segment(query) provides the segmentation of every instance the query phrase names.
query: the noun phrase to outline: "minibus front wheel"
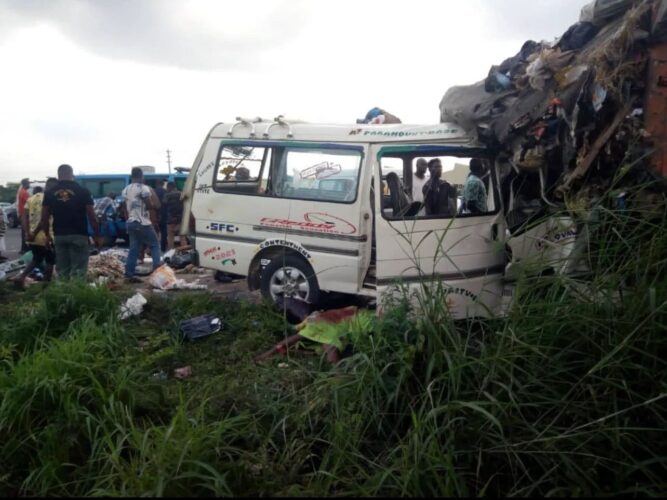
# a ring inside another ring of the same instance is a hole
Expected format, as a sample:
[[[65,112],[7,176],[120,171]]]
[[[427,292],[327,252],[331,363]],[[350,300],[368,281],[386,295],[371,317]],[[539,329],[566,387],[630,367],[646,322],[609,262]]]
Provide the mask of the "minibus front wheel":
[[[320,291],[316,276],[311,266],[300,257],[288,254],[276,257],[263,269],[261,279],[261,290],[263,295],[275,303],[287,298],[299,300],[312,304],[317,304],[320,300]]]

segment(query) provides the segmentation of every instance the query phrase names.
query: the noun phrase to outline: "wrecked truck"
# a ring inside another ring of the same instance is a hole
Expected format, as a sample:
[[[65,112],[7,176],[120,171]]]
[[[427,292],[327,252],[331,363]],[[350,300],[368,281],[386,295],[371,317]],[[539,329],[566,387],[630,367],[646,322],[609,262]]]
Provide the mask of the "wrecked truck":
[[[276,302],[286,297],[317,304],[331,291],[377,299],[380,307],[397,283],[411,294],[436,285],[445,292],[447,306],[455,318],[504,315],[513,297],[516,280],[523,274],[586,272],[587,221],[594,206],[613,191],[612,201],[621,209],[641,204],[656,216],[664,215],[665,132],[667,128],[667,56],[661,32],[665,10],[661,1],[626,2],[624,8],[583,10],[582,16],[594,17],[574,25],[555,43],[527,42],[518,54],[490,70],[488,78],[475,85],[450,89],[440,103],[442,123],[435,125],[337,125],[291,122],[280,116],[273,120],[238,118],[236,122],[214,125],[198,154],[184,190],[185,212],[182,231],[193,236],[200,266],[246,277],[250,286]],[[451,189],[450,209],[425,211],[414,174],[421,159],[442,164],[442,179]],[[483,165],[484,211],[472,213],[462,209],[464,185],[472,162]]]

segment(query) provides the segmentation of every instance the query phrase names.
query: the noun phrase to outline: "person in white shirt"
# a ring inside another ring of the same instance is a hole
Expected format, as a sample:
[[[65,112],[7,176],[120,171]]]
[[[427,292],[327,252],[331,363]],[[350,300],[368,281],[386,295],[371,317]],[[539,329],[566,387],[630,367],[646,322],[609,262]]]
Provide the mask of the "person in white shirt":
[[[121,209],[127,217],[127,231],[130,241],[130,247],[125,271],[126,279],[131,282],[141,281],[134,276],[139,252],[144,244],[149,247],[153,261],[153,269],[157,269],[160,265],[161,260],[160,245],[149,211],[156,208],[151,189],[143,183],[143,171],[136,167],[132,169],[132,183],[123,190],[122,195],[125,201]]]
[[[427,181],[426,173],[428,168],[428,162],[422,158],[417,160],[416,167],[416,171],[413,175],[412,182],[412,202],[418,202],[423,203],[424,199],[423,188]]]

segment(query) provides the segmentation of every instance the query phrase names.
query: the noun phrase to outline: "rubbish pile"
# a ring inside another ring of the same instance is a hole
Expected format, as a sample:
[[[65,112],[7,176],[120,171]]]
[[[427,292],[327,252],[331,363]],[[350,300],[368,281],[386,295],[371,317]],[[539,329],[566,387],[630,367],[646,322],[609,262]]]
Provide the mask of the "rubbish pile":
[[[125,270],[125,265],[118,256],[110,252],[103,252],[98,255],[92,256],[89,259],[88,278],[93,281],[103,277],[109,280],[119,280],[124,278]]]
[[[491,68],[486,79],[470,86],[455,87],[448,90],[440,104],[442,122],[453,122],[477,137],[480,142],[496,153],[502,168],[502,193],[508,210],[523,214],[548,207],[588,207],[596,197],[613,187],[656,183],[660,176],[656,168],[655,152],[664,140],[665,129],[653,126],[647,116],[655,106],[651,107],[652,83],[667,88],[667,80],[656,79],[655,68],[667,59],[667,0],[597,0],[583,8],[580,21],[571,27],[556,43],[527,41],[516,55]],[[664,189],[648,188],[642,202]],[[664,203],[664,195],[652,198],[657,204]],[[620,188],[618,204],[626,204]],[[665,165],[658,165],[663,175],[667,175]],[[658,113],[664,114],[664,99]]]
[[[186,282],[185,280],[176,278],[175,271],[167,265],[163,265],[157,269],[149,276],[148,283],[154,288],[161,291],[174,290],[206,290],[208,286],[200,284],[198,279],[193,282]]]
[[[120,308],[120,319],[124,320],[134,316],[139,316],[143,312],[143,308],[146,303],[147,305],[147,300],[141,293],[137,292],[134,296],[130,297]]]

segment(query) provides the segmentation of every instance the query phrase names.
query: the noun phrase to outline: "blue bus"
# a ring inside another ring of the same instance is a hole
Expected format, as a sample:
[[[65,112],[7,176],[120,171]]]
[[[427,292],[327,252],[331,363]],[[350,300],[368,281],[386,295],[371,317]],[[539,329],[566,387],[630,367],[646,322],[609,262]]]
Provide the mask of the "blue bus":
[[[91,192],[92,197],[96,201],[113,192],[117,195],[115,202],[107,211],[104,218],[100,223],[100,231],[105,240],[104,246],[112,246],[117,238],[126,239],[126,222],[120,218],[118,209],[123,200],[121,194],[124,188],[132,182],[129,174],[94,174],[92,175],[79,175],[74,177],[76,181]],[[181,192],[187,179],[187,173],[182,170],[173,174],[145,172],[144,181],[148,186],[155,188],[159,181],[170,182],[174,181]],[[88,233],[93,234],[91,226]]]

